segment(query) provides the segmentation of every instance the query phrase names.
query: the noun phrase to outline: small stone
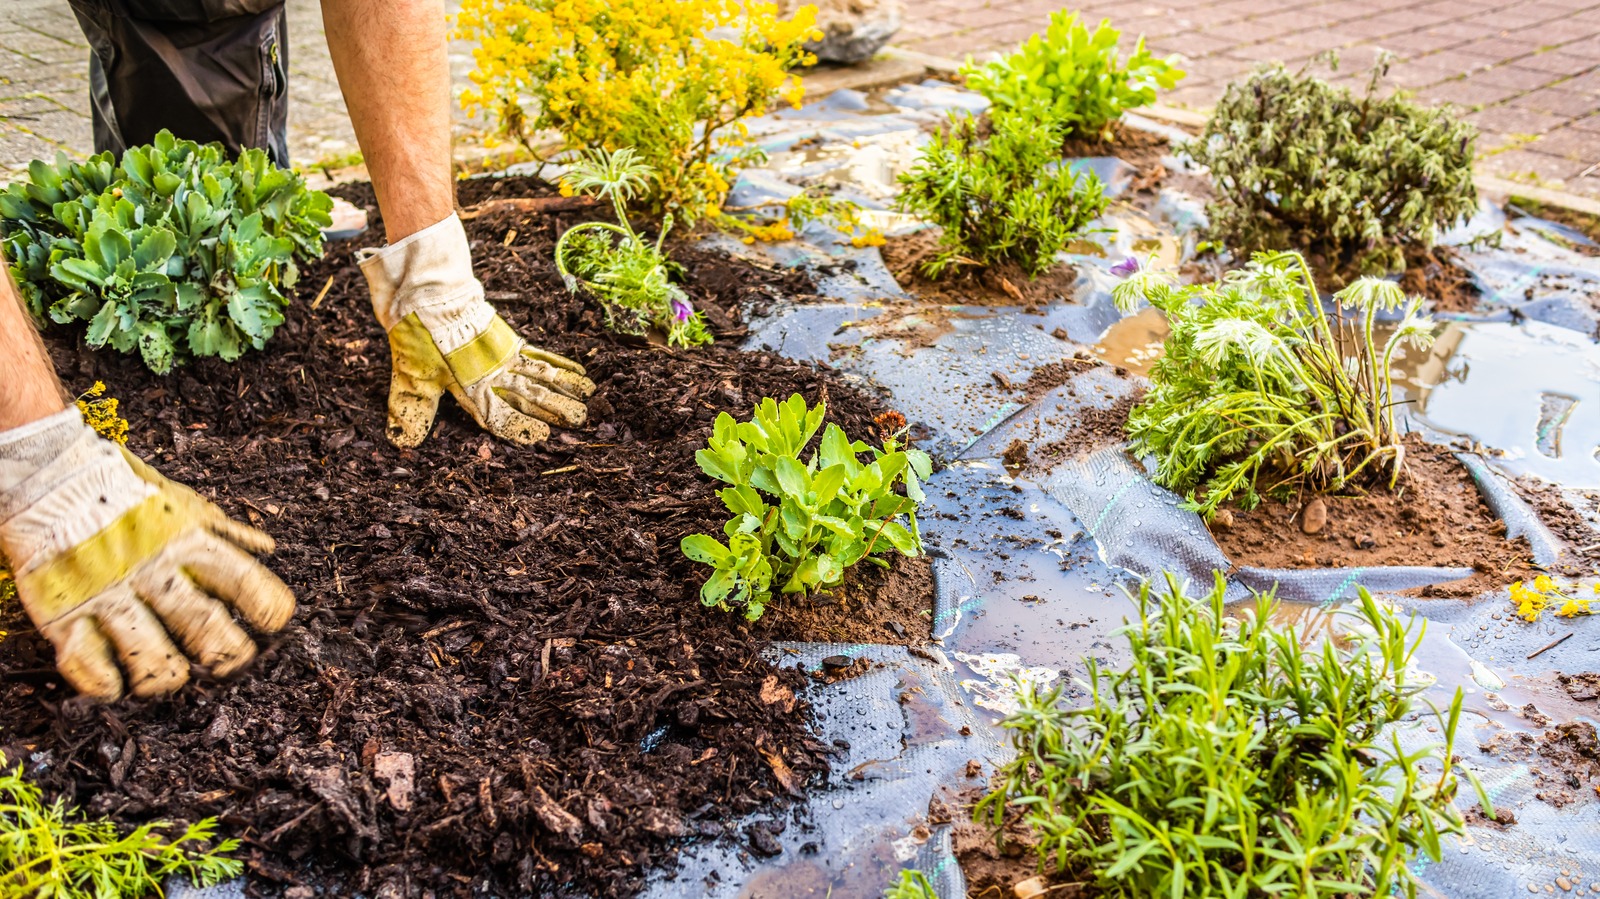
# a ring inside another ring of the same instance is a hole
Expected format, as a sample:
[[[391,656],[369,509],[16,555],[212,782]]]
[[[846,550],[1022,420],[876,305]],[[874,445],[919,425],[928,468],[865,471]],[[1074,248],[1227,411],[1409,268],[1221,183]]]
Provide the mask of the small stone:
[[[1214,530],[1228,530],[1234,525],[1235,521],[1232,511],[1228,509],[1219,509],[1213,517],[1210,523],[1210,527]]]
[[[1014,885],[1013,892],[1016,899],[1034,899],[1046,894],[1047,888],[1044,878],[1035,876]]]
[[[871,59],[893,36],[901,27],[901,0],[812,0],[816,10],[816,28],[824,34],[822,40],[806,43],[806,49],[815,54],[820,61],[853,64]],[[803,3],[799,0],[785,0],[779,5],[782,17],[791,16]]]
[[[1572,887],[1571,881],[1566,876],[1561,876],[1556,879],[1556,885],[1564,891],[1571,891]]]
[[[1309,535],[1321,533],[1326,527],[1328,517],[1326,504],[1321,497],[1316,497],[1304,506],[1301,516],[1301,528],[1302,532]]]
[[[904,626],[897,621],[891,621],[887,624],[890,629],[898,638],[903,639],[906,637],[906,630]]]
[[[1062,327],[1057,327],[1050,332],[1052,337],[1062,341],[1068,340],[1069,336],[1067,331]]]
[[[1363,534],[1353,538],[1354,547],[1362,550],[1375,548],[1378,544],[1376,539],[1369,534]]]
[[[397,811],[408,811],[412,805],[412,795],[414,788],[414,758],[410,753],[400,752],[380,752],[374,758],[374,777],[386,784],[386,798]]]
[[[833,655],[821,659],[821,665],[826,669],[832,669],[837,670],[849,668],[852,664],[852,659],[844,655]]]

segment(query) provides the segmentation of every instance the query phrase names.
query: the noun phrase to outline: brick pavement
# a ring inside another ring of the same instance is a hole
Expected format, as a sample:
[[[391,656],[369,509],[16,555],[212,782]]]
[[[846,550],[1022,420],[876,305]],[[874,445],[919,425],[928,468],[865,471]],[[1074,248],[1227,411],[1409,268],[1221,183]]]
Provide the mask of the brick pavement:
[[[1600,0],[1430,0],[1326,0],[1290,6],[1270,0],[1091,0],[1077,6],[1091,22],[1107,16],[1128,35],[1144,33],[1155,52],[1186,56],[1189,77],[1162,99],[1169,104],[1201,108],[1214,103],[1226,82],[1266,59],[1298,64],[1327,49],[1340,49],[1343,61],[1337,80],[1355,83],[1380,47],[1399,55],[1388,80],[1428,99],[1462,104],[1483,131],[1481,168],[1489,173],[1600,198]],[[0,177],[60,148],[80,154],[90,148],[85,45],[65,0],[5,0],[0,9]],[[290,0],[291,152],[297,161],[311,162],[347,154],[356,147],[325,49],[317,0]],[[904,0],[907,13],[897,46],[952,58],[1006,49],[1042,27],[1058,0]],[[459,88],[471,64],[468,46],[452,48],[452,68]],[[470,142],[475,129],[458,111],[456,129],[460,142]]]
[[[1356,87],[1380,48],[1397,55],[1387,82],[1414,92],[1422,99],[1460,104],[1480,130],[1480,171],[1600,199],[1600,3],[1595,0],[1430,0],[1327,0],[1290,5],[1266,0],[1090,0],[1076,6],[1091,24],[1105,16],[1127,36],[1144,34],[1153,52],[1185,56],[1188,77],[1161,100],[1172,105],[1205,108],[1218,100],[1225,85],[1260,62],[1276,60],[1296,67],[1324,50],[1338,49],[1342,60],[1336,80]],[[1041,0],[908,0],[906,23],[894,42],[905,49],[956,58],[1008,49],[1042,26],[1060,3]]]

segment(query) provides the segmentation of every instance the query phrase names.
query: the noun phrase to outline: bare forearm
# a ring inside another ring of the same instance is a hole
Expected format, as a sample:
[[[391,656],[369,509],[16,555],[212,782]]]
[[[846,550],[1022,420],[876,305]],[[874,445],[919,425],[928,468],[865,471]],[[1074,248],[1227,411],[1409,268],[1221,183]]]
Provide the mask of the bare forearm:
[[[4,259],[0,256],[0,385],[0,430],[15,428],[61,411],[65,406],[64,395],[35,328],[23,307],[16,288],[4,267]]]
[[[390,243],[449,217],[454,201],[451,166],[450,93],[447,47],[448,25],[443,0],[322,0],[322,11],[331,57],[375,191]]]

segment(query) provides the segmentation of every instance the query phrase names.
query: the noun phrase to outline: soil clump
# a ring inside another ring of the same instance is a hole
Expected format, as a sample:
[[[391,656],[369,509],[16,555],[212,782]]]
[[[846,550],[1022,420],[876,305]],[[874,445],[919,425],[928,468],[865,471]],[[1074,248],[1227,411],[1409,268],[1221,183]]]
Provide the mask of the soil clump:
[[[1008,261],[990,266],[952,264],[944,270],[939,278],[930,278],[923,273],[922,265],[940,255],[938,228],[926,228],[906,235],[888,237],[880,250],[884,263],[901,287],[925,303],[969,305],[1041,307],[1047,304],[1073,298],[1078,275],[1073,266],[1060,262],[1032,278],[1016,263]]]
[[[1468,472],[1447,448],[1429,444],[1414,435],[1406,437],[1406,471],[1393,491],[1379,484],[1366,491],[1321,496],[1327,523],[1317,532],[1308,534],[1301,528],[1301,514],[1317,497],[1286,501],[1267,499],[1253,511],[1230,506],[1231,524],[1211,523],[1212,535],[1233,565],[1288,569],[1417,565],[1474,569],[1472,577],[1421,589],[1422,596],[1473,597],[1536,574],[1526,539],[1507,540],[1505,523],[1493,515]]]
[[[370,187],[350,184],[335,191],[369,210],[373,228],[357,242],[338,243],[303,273],[296,301],[269,347],[229,365],[206,358],[159,378],[130,356],[86,349],[78,335],[57,328],[45,340],[70,389],[105,380],[132,425],[129,448],[278,540],[268,564],[297,592],[298,613],[243,676],[224,683],[203,676],[175,698],[95,706],[74,698],[53,670],[53,652],[14,606],[0,615],[0,749],[54,797],[125,823],[219,817],[223,834],[241,837],[253,894],[274,896],[289,889],[401,897],[489,895],[630,896],[689,839],[754,840],[737,827],[745,813],[780,805],[826,768],[831,750],[814,739],[802,693],[808,674],[762,660],[769,639],[811,639],[837,618],[780,613],[752,628],[740,615],[702,607],[697,593],[707,571],[677,550],[687,533],[719,533],[727,514],[693,460],[719,411],[745,418],[759,398],[802,393],[854,437],[873,440],[880,403],[841,382],[830,370],[736,348],[745,305],[812,290],[803,274],[764,270],[717,253],[676,244],[685,290],[710,319],[718,344],[682,352],[606,332],[598,306],[565,290],[550,258],[557,234],[588,216],[490,211],[468,222],[477,272],[496,307],[531,344],[581,360],[598,386],[586,425],[528,449],[490,438],[447,397],[428,441],[405,451],[384,439],[389,352],[352,254],[383,239]],[[926,561],[863,576],[851,597],[896,585],[897,606],[869,597],[865,627],[897,621],[913,640],[926,638]],[[484,179],[460,184],[463,206],[494,196],[549,195],[537,181]]]

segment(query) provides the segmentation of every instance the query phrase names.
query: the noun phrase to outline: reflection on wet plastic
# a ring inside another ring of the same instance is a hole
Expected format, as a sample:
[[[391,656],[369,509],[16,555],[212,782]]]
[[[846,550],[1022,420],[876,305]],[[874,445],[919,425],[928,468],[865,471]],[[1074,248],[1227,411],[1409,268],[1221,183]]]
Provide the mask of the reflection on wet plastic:
[[[1535,321],[1516,325],[1505,323],[1474,323],[1459,326],[1463,336],[1444,360],[1438,383],[1428,385],[1417,415],[1424,423],[1445,432],[1465,436],[1500,454],[1493,461],[1514,475],[1532,474],[1569,488],[1600,488],[1600,367],[1600,346],[1573,332]]]

